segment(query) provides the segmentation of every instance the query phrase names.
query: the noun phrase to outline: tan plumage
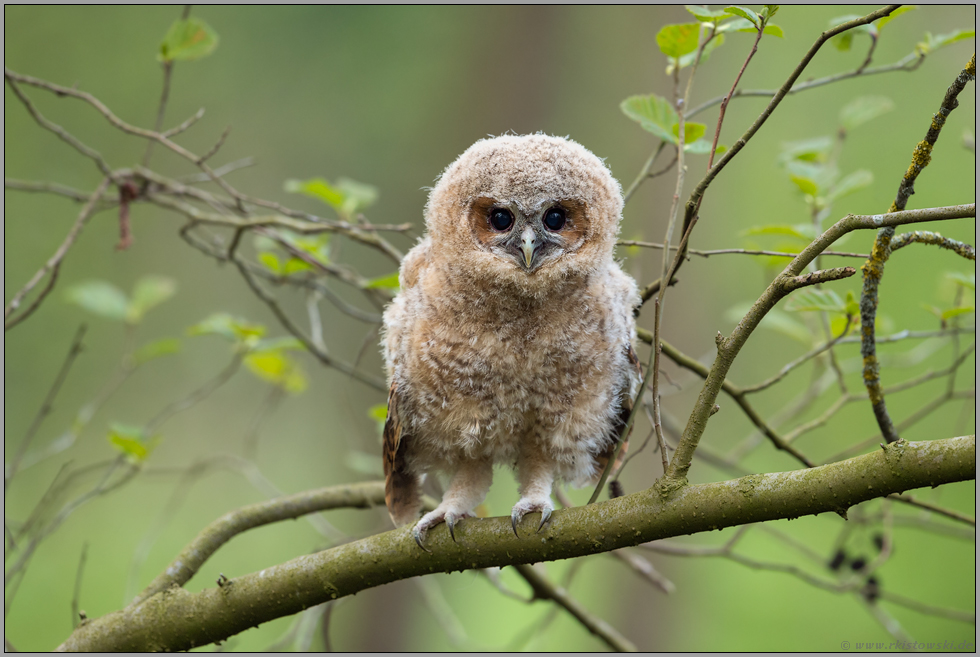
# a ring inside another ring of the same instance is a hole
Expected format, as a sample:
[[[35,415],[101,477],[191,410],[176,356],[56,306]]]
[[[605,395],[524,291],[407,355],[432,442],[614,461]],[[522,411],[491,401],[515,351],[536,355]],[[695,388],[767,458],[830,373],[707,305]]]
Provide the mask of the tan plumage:
[[[457,519],[469,516],[489,491],[494,463],[516,466],[520,497],[511,514],[515,526],[525,514],[539,510],[546,521],[553,507],[550,496],[555,479],[582,485],[597,477],[616,444],[640,379],[631,345],[635,335],[633,309],[639,302],[637,287],[612,259],[622,208],[622,188],[597,156],[571,140],[540,135],[500,137],[478,141],[445,170],[429,197],[425,212],[427,235],[405,256],[400,273],[401,291],[384,313],[384,352],[391,389],[383,443],[387,506],[396,526],[416,521],[421,507],[421,477],[430,472],[445,472],[451,478],[440,506],[416,524],[415,535],[420,544],[427,529],[445,520],[451,531]]]

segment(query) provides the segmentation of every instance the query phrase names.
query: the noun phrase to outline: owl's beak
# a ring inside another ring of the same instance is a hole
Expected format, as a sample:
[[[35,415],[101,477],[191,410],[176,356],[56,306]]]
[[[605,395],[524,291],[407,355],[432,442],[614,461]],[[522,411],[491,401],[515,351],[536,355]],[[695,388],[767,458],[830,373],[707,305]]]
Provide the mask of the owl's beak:
[[[524,265],[529,271],[532,267],[533,260],[535,249],[536,236],[532,226],[526,226],[521,235],[521,239],[520,248],[523,254]]]

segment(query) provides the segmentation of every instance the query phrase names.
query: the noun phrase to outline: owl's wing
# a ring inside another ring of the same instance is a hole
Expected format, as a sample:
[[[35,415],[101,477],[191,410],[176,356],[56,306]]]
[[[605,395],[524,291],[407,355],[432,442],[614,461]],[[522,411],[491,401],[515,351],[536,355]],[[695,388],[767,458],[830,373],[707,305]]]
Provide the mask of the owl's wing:
[[[383,466],[385,478],[385,500],[390,516],[397,527],[413,521],[418,513],[420,505],[420,491],[418,478],[406,471],[405,452],[411,440],[410,436],[404,435],[402,423],[399,415],[397,383],[393,381],[389,393],[387,417],[383,432]]]
[[[633,400],[630,395],[629,384],[621,393],[622,402],[619,415],[610,430],[610,435],[613,439],[606,451],[597,457],[597,471],[596,482],[605,469],[608,462],[613,456],[628,421],[633,408]],[[642,382],[642,373],[640,361],[632,346],[627,344],[627,357],[630,364],[636,370],[637,374]],[[616,460],[613,465],[613,472],[621,466],[628,450],[629,437],[632,432],[632,427],[630,431],[623,439],[623,445]]]

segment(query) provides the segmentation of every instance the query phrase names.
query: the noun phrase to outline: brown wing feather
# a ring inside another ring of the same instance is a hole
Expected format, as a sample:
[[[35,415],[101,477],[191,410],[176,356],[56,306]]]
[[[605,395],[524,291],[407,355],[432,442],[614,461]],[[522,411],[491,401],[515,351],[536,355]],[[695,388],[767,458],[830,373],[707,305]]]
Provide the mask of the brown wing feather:
[[[387,417],[383,432],[383,466],[385,478],[385,501],[390,515],[394,523],[399,526],[409,523],[415,519],[421,506],[421,497],[418,477],[406,472],[405,451],[410,441],[410,436],[404,435],[398,409],[397,385],[393,381],[389,393]]]
[[[616,448],[627,424],[633,407],[633,400],[629,395],[629,385],[622,393],[622,403],[619,415],[610,430],[610,435],[613,439],[606,451],[597,457],[597,473],[596,482],[604,470],[609,460],[615,453]],[[623,445],[616,460],[613,465],[613,473],[620,467],[628,451],[629,438],[632,432],[632,427],[629,432],[623,439]],[[632,345],[627,346],[627,357],[630,363],[636,370],[642,381],[642,374],[641,365]]]

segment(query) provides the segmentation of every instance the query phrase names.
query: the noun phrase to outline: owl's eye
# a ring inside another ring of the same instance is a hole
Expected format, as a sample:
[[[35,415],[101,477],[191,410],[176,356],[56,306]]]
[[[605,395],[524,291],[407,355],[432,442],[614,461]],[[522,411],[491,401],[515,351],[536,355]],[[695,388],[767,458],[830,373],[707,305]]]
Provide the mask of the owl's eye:
[[[500,231],[506,231],[514,224],[514,216],[509,210],[502,208],[496,208],[490,211],[489,222],[494,229]]]
[[[543,221],[545,227],[552,231],[557,231],[562,229],[566,223],[566,212],[560,207],[552,207],[545,213]]]

